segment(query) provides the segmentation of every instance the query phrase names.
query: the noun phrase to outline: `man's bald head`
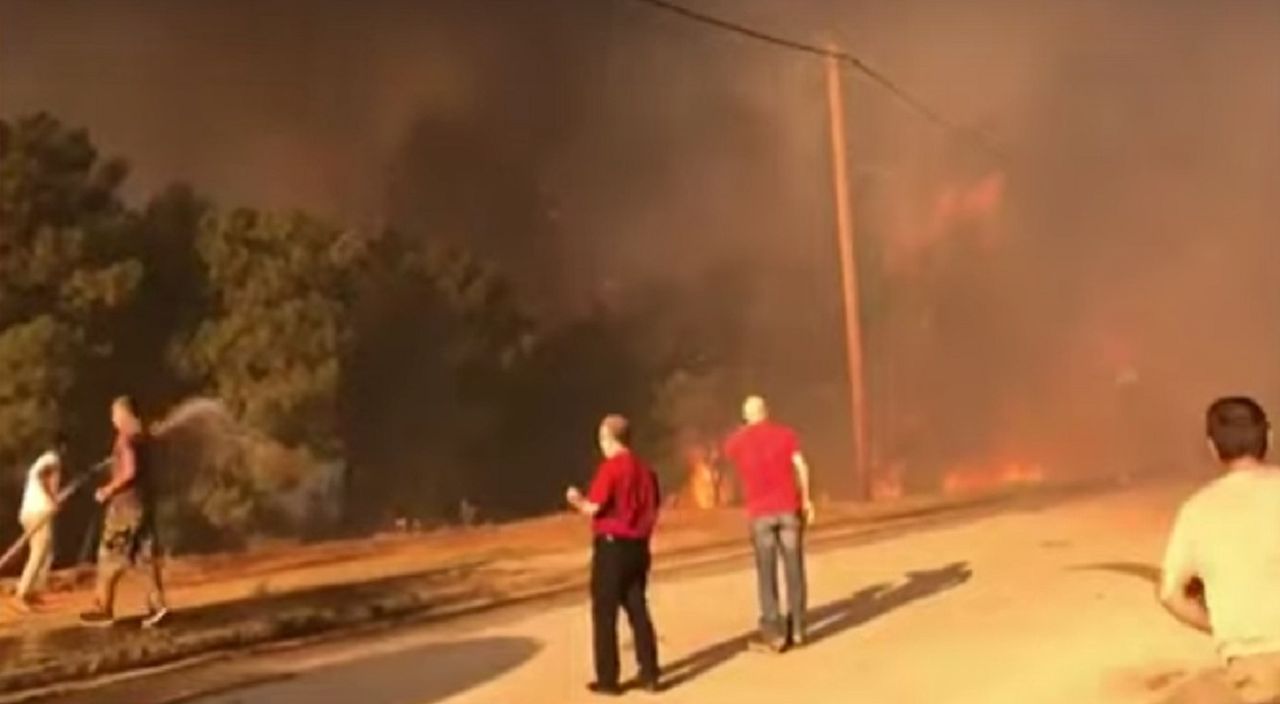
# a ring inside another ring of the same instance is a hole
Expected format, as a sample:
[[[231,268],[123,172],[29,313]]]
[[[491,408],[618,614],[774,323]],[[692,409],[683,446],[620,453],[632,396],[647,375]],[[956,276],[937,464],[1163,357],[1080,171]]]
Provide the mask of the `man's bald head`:
[[[138,405],[132,396],[122,395],[114,399],[111,406],[111,421],[118,432],[128,433],[140,432],[142,426]]]
[[[601,451],[607,457],[612,457],[628,449],[630,442],[630,423],[624,416],[617,414],[610,414],[603,419],[599,427],[598,438]]]
[[[630,441],[630,424],[626,417],[619,414],[610,414],[602,420],[600,428],[601,433],[623,445],[628,445]]]
[[[743,401],[742,412],[744,421],[750,424],[762,422],[768,418],[768,407],[763,397],[756,395],[750,395]]]

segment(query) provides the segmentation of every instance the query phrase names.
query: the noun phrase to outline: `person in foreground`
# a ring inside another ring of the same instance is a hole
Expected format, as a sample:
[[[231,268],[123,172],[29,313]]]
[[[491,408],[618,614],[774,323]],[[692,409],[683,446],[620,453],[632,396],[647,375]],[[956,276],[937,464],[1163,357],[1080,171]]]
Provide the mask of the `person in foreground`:
[[[111,419],[117,433],[112,452],[110,480],[95,492],[95,499],[106,507],[99,554],[95,609],[81,615],[81,621],[94,625],[111,625],[114,621],[114,605],[117,585],[127,567],[143,563],[150,582],[148,597],[148,613],[141,624],[146,628],[157,626],[168,615],[157,552],[155,529],[155,498],[153,494],[148,437],[143,428],[135,401],[124,395],[114,401],[111,408]]]
[[[598,440],[603,459],[585,496],[574,486],[566,491],[566,500],[576,511],[591,517],[594,536],[590,587],[592,610],[595,680],[587,686],[594,693],[610,696],[620,695],[617,619],[619,606],[626,612],[633,634],[639,669],[639,685],[648,691],[659,692],[660,684],[656,636],[647,602],[646,590],[651,561],[650,538],[656,523],[660,498],[657,478],[653,471],[630,450],[629,423],[623,416],[609,415],[599,426]]]
[[[1222,691],[1195,697],[1197,702],[1242,702],[1246,704],[1280,704],[1280,599],[1275,598],[1280,579],[1280,469],[1264,461],[1270,441],[1270,426],[1262,407],[1250,397],[1228,397],[1215,401],[1206,413],[1206,428],[1211,449],[1226,472],[1189,498],[1179,510],[1166,550],[1159,592],[1160,603],[1180,622],[1211,635],[1225,664],[1225,678],[1214,683]]]
[[[809,470],[793,429],[770,420],[766,402],[760,396],[750,396],[743,404],[744,425],[727,440],[725,453],[735,465],[740,476],[757,566],[758,594],[761,614],[760,633],[751,646],[779,652],[790,646],[799,647],[806,642],[806,613],[807,591],[803,551],[803,528],[814,520],[815,514],[809,487]],[[778,593],[777,563],[780,550],[785,574],[789,615],[785,620],[780,612]]]
[[[54,558],[53,529],[52,514],[57,511],[60,503],[59,492],[64,444],[62,438],[58,436],[29,469],[19,514],[19,521],[24,531],[30,534],[27,562],[23,570],[15,592],[14,606],[18,611],[26,613],[41,602],[41,594],[45,586]]]

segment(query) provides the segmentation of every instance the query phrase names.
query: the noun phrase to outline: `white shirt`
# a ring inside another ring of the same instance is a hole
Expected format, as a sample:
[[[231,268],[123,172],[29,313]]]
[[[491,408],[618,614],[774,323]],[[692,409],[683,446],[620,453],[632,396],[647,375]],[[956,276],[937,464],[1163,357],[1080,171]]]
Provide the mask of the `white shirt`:
[[[1176,593],[1190,579],[1197,576],[1204,585],[1205,599],[1218,652],[1226,658],[1266,653],[1280,653],[1280,556],[1280,468],[1261,466],[1231,470],[1193,495],[1180,509],[1166,551],[1161,589],[1163,594]]]
[[[61,460],[55,451],[47,451],[39,457],[31,467],[28,472],[23,498],[19,514],[20,521],[25,521],[39,517],[53,509],[54,505],[45,488],[41,475],[47,470],[57,471]]]

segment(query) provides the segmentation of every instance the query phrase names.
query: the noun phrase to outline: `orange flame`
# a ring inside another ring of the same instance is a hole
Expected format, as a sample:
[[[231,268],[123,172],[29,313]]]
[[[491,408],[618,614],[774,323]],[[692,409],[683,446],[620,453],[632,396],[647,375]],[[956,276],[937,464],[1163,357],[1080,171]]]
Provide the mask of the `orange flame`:
[[[896,464],[873,476],[870,489],[872,501],[878,501],[895,500],[900,498],[904,495],[903,476],[903,469],[900,464]]]
[[[715,467],[715,451],[702,443],[691,443],[685,448],[684,455],[687,472],[687,478],[684,488],[681,504],[687,506],[700,509],[710,509],[723,505],[720,474]]]
[[[997,170],[974,182],[944,187],[935,197],[927,224],[913,231],[901,231],[886,255],[886,264],[892,269],[900,269],[911,265],[916,258],[954,233],[956,225],[977,223],[985,225],[972,231],[984,246],[993,246],[998,236],[997,228],[985,226],[986,222],[1000,212],[1005,196],[1006,176]]]
[[[943,474],[942,489],[945,494],[962,494],[989,490],[1003,486],[1030,485],[1043,483],[1046,478],[1046,472],[1040,464],[1013,461],[998,465],[975,467],[956,467]]]
[[[975,183],[962,187],[948,187],[942,192],[935,203],[930,241],[940,239],[951,225],[966,221],[979,221],[996,215],[1003,201],[1005,186],[1005,178],[1002,172],[993,172]]]

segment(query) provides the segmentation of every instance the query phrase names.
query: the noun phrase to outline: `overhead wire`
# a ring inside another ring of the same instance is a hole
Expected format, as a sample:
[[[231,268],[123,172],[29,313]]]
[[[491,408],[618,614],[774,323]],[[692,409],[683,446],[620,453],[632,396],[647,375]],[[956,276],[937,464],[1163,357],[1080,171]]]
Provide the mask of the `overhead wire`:
[[[1008,158],[1005,152],[987,133],[952,120],[885,74],[849,52],[808,43],[782,36],[699,11],[668,0],[630,0],[683,18],[690,21],[742,36],[787,50],[804,53],[824,58],[832,58],[852,68],[887,91],[926,120],[968,142],[977,148],[1001,159]]]

